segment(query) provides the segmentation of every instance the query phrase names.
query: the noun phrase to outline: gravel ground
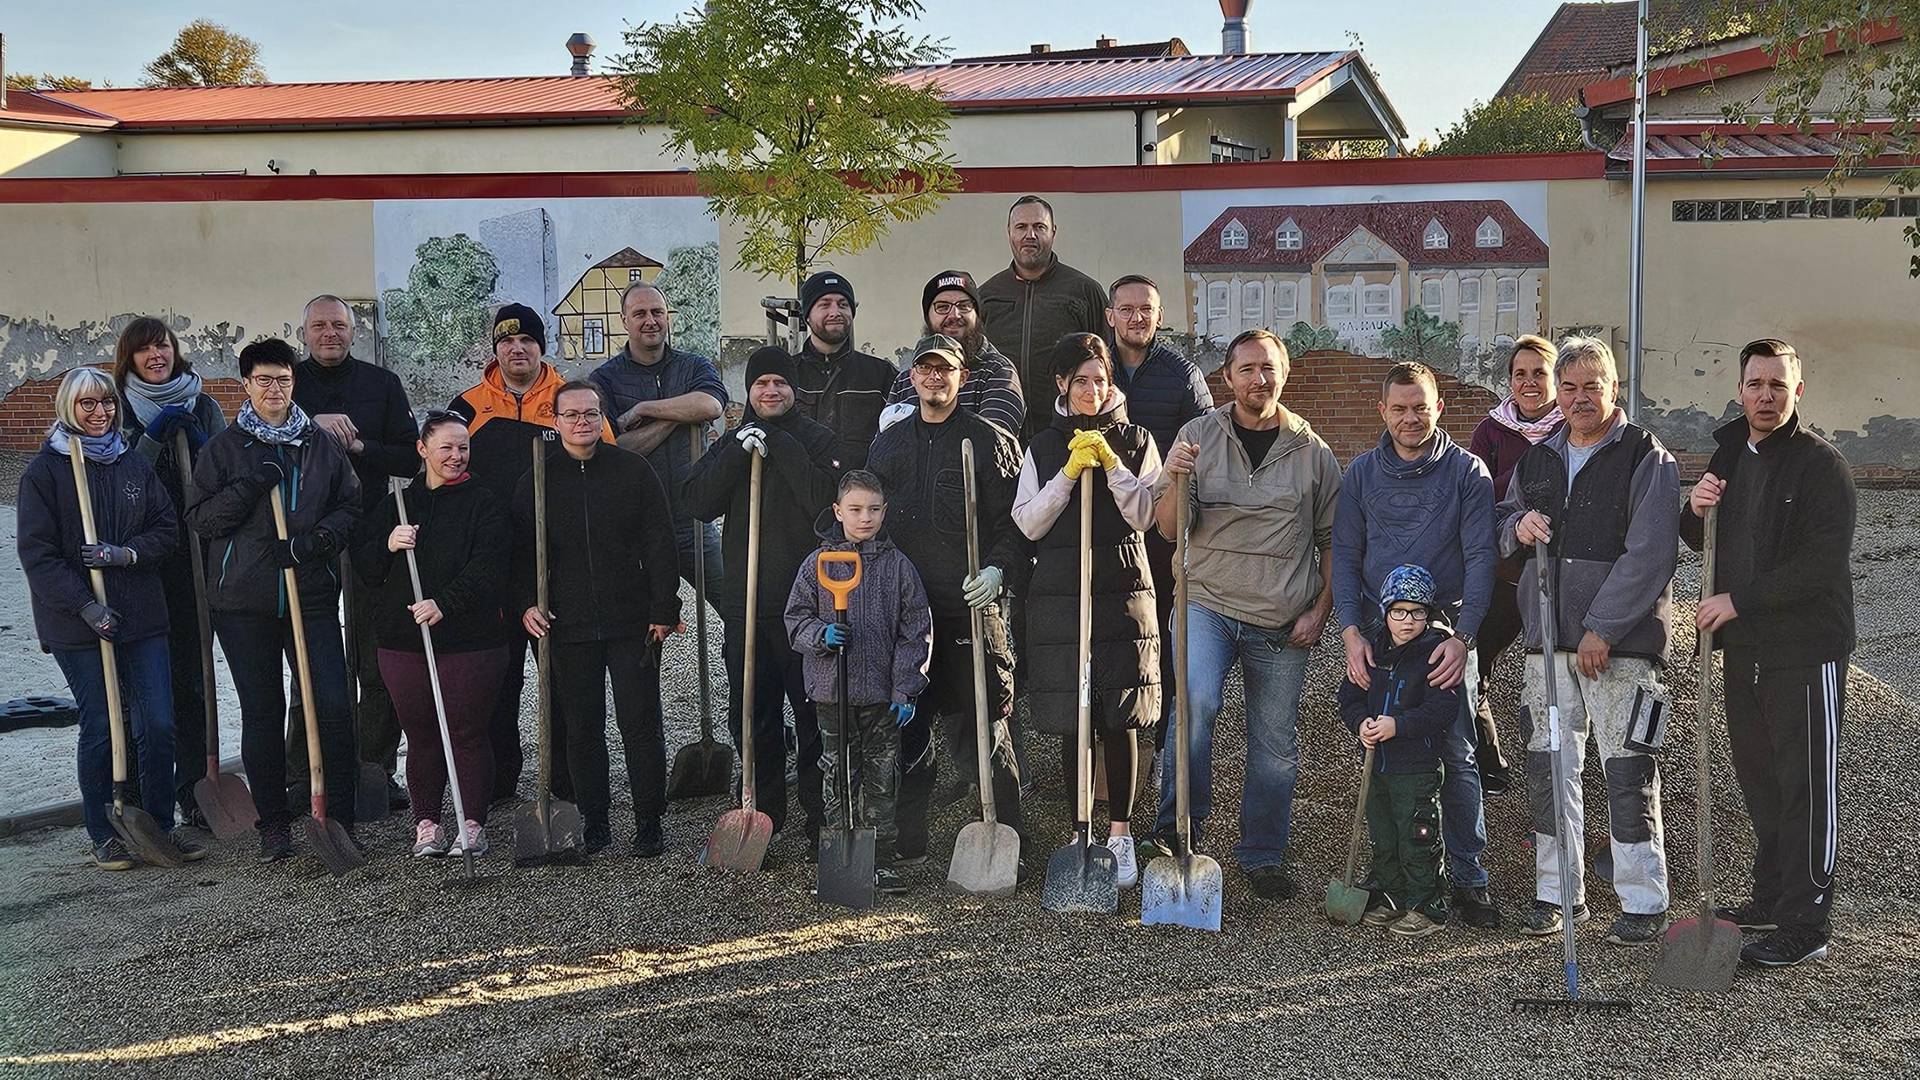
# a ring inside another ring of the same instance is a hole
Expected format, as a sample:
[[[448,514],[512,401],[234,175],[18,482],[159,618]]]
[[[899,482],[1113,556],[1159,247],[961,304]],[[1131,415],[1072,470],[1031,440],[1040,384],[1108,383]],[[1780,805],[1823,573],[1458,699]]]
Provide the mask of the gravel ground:
[[[1335,651],[1323,646],[1311,664],[1301,726],[1303,765],[1295,819],[1302,898],[1277,905],[1252,898],[1229,862],[1223,934],[1139,927],[1136,892],[1115,918],[1057,916],[1039,907],[1037,880],[1007,899],[986,901],[945,893],[943,852],[969,810],[951,806],[935,821],[935,861],[909,875],[916,891],[861,915],[819,906],[806,895],[812,875],[792,837],[773,851],[766,872],[743,879],[703,870],[694,853],[725,800],[677,806],[668,819],[669,855],[651,863],[612,853],[589,868],[513,869],[502,855],[486,859],[480,885],[454,887],[445,864],[406,859],[403,815],[371,831],[378,855],[366,870],[335,882],[309,857],[262,868],[239,846],[183,871],[102,875],[86,865],[79,830],[48,830],[0,845],[12,873],[1,876],[0,1072],[23,1075],[778,1076],[1043,1074],[1066,1068],[1121,1074],[1524,1075],[1577,1066],[1586,1075],[1913,1075],[1920,1067],[1913,973],[1920,961],[1911,745],[1920,715],[1881,681],[1854,670],[1843,747],[1842,872],[1829,962],[1769,974],[1743,973],[1728,997],[1679,993],[1647,984],[1656,952],[1613,948],[1600,940],[1616,906],[1603,884],[1594,888],[1595,921],[1580,934],[1589,989],[1635,999],[1631,1015],[1570,1018],[1509,1013],[1510,996],[1557,992],[1559,944],[1453,927],[1420,943],[1329,926],[1320,911],[1321,883],[1340,868],[1354,780],[1351,740],[1334,734]],[[1682,898],[1694,881],[1693,680],[1674,670],[1677,721],[1666,759],[1667,837]],[[1509,914],[1532,896],[1524,794],[1517,789],[1488,805],[1494,887]],[[1717,759],[1720,860],[1738,890],[1751,851],[1720,738]],[[691,740],[694,714],[691,650],[682,642],[668,653],[670,746]],[[1029,814],[1039,847],[1050,850],[1065,834],[1060,786],[1042,765],[1043,788]],[[1229,807],[1241,781],[1238,684],[1222,721],[1220,783]],[[1230,851],[1236,829],[1217,820],[1209,847]],[[1677,592],[1693,593],[1698,563],[1687,563]],[[1034,761],[1053,761],[1052,749],[1036,739]],[[1605,805],[1590,769],[1588,804]],[[1514,708],[1510,690],[1494,698],[1505,716]]]

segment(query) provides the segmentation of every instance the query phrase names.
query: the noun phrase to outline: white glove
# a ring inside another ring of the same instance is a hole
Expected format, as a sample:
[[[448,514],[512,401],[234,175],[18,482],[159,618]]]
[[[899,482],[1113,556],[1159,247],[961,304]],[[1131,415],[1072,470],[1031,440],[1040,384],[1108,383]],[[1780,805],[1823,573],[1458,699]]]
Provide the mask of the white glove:
[[[886,406],[879,416],[878,431],[884,431],[894,423],[907,419],[915,414],[918,408],[917,401],[898,403]]]
[[[969,576],[963,580],[963,597],[969,606],[976,609],[985,607],[996,601],[1002,591],[1003,571],[995,566],[985,566],[977,574]]]
[[[765,459],[766,453],[766,442],[765,433],[759,426],[744,426],[735,432],[735,437],[744,449]]]

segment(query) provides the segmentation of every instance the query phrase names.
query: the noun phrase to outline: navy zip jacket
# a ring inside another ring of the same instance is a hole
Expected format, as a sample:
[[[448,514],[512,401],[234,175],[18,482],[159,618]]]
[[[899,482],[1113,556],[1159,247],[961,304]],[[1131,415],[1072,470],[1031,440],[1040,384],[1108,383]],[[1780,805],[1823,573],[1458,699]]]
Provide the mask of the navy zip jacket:
[[[1138,368],[1129,374],[1115,353],[1114,374],[1116,385],[1125,393],[1131,422],[1146,429],[1152,436],[1163,459],[1169,452],[1181,426],[1213,408],[1213,399],[1204,374],[1196,366],[1165,343],[1156,339]]]
[[[1439,771],[1445,734],[1459,710],[1458,689],[1439,689],[1428,684],[1432,666],[1427,659],[1450,634],[1444,623],[1435,623],[1406,645],[1394,646],[1389,632],[1384,627],[1372,638],[1373,662],[1369,689],[1364,690],[1344,677],[1337,691],[1341,719],[1356,736],[1362,722],[1372,716],[1390,715],[1396,720],[1396,734],[1376,747],[1375,770],[1381,773],[1407,774]]]
[[[94,649],[100,639],[78,612],[94,599],[88,572],[79,558],[85,540],[69,456],[43,446],[22,474],[17,502],[17,551],[28,582],[35,627],[44,651]],[[87,461],[88,483],[99,542],[129,547],[137,554],[134,566],[103,569],[109,607],[121,616],[116,641],[129,642],[167,634],[169,624],[160,569],[179,541],[175,508],[147,457],[130,449],[108,465]]]

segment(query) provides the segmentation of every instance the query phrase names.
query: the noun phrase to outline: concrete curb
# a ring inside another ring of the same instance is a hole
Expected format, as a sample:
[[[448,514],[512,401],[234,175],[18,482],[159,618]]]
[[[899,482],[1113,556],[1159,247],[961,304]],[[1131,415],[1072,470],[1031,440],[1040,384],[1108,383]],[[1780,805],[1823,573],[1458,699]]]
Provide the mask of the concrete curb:
[[[45,805],[16,814],[0,815],[0,840],[44,828],[75,826],[83,823],[83,803],[77,799],[72,801]],[[238,756],[221,761],[221,771],[227,771],[242,767]]]

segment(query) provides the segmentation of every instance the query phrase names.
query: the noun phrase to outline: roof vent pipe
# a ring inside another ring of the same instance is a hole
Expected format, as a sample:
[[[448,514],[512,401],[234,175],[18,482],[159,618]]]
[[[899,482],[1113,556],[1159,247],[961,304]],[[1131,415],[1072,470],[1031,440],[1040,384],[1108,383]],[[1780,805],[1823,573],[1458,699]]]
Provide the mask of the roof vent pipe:
[[[1095,48],[1100,49],[1113,49],[1117,44],[1117,40],[1109,36],[1103,36],[1096,39]]]
[[[566,48],[573,58],[569,75],[583,77],[589,75],[589,64],[595,48],[594,40],[586,33],[575,33],[566,41]]]
[[[1250,44],[1246,23],[1246,16],[1251,0],[1219,0],[1224,19],[1222,34],[1222,54],[1239,55],[1248,52]]]

